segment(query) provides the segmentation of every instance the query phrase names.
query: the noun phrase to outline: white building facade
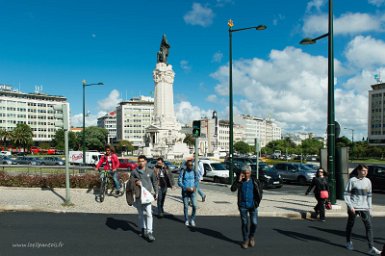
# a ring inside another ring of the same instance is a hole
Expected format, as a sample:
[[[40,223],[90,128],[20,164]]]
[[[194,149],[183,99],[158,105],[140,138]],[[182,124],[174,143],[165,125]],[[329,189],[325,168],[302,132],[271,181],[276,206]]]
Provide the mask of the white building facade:
[[[260,146],[262,147],[266,146],[269,142],[281,139],[282,135],[282,129],[278,125],[278,124],[273,121],[268,119],[258,118],[253,116],[247,115],[242,115],[235,118],[236,122],[241,125],[244,129],[244,140],[247,144],[251,145],[255,145],[255,139],[258,139]]]
[[[117,123],[116,112],[114,111],[112,111],[103,116],[98,118],[97,122],[97,126],[106,129],[108,132],[108,143],[111,144],[115,142],[117,137]]]
[[[17,126],[15,125],[23,123],[30,126],[33,132],[33,142],[50,142],[53,138],[56,132],[60,127],[55,127],[55,121],[63,121],[55,117],[53,106],[58,105],[68,104],[66,97],[49,95],[40,92],[32,93],[25,93],[15,90],[11,86],[2,84],[4,85],[0,85],[0,129],[11,131]]]
[[[127,101],[120,102],[116,110],[116,135],[117,141],[126,140],[130,141],[134,146],[141,147],[145,146],[145,136],[146,128],[151,125],[153,119],[154,111],[154,98],[142,96],[137,98],[133,98]]]
[[[369,144],[381,145],[385,145],[385,83],[378,83],[380,84],[375,84],[371,86],[373,88],[369,92],[369,97],[368,118],[368,138]]]

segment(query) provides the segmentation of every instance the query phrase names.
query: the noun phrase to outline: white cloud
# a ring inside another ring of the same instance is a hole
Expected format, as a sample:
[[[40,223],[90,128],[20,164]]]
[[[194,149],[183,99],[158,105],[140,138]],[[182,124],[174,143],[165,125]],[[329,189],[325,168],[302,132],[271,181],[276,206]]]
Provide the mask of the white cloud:
[[[199,107],[197,106],[193,106],[190,102],[186,101],[182,101],[175,105],[175,112],[177,120],[181,123],[191,125],[193,120],[199,120],[203,117],[210,117],[212,114],[212,110],[203,110]]]
[[[184,19],[184,21],[188,24],[192,25],[196,25],[204,27],[210,26],[212,24],[214,16],[214,12],[209,8],[204,6],[199,3],[193,3],[192,8],[189,12],[185,14]]]
[[[281,51],[272,49],[268,60],[257,59],[259,58],[236,60],[233,65],[233,89],[236,107],[240,113],[249,114],[260,117],[270,117],[280,122],[285,129],[299,131],[304,127],[319,134],[323,134],[326,128],[327,108],[327,58],[320,56],[312,56],[297,48],[287,47]],[[358,129],[366,129],[364,125],[367,112],[367,102],[361,91],[350,89],[347,84],[345,89],[336,89],[336,116],[345,124],[357,124]],[[216,92],[220,95],[228,95],[228,66],[222,66],[211,76],[218,81]],[[343,69],[339,61],[335,59],[335,72],[337,76]]]
[[[232,0],[216,0],[216,6],[219,7],[223,7],[228,4],[234,4],[234,1]]]
[[[375,84],[377,80],[373,79],[375,74],[385,75],[385,67],[382,68],[379,68],[374,70],[370,70],[366,69],[362,70],[361,72],[347,80],[342,86],[344,88],[348,90],[352,90],[356,92],[358,94],[367,95],[369,90],[371,89],[370,85]]]
[[[209,95],[206,99],[206,101],[213,103],[215,103],[219,100],[218,99],[217,95],[213,94]]]
[[[285,16],[281,14],[278,14],[273,20],[273,25],[276,26],[277,26],[279,22],[285,20]]]
[[[223,57],[223,53],[219,51],[215,53],[214,54],[212,58],[212,62],[219,63],[222,61]]]
[[[83,125],[83,115],[84,114],[80,113],[72,116],[71,117],[71,127],[82,127]],[[93,114],[86,114],[85,123],[85,125],[86,127],[91,126],[96,126],[97,124],[97,120],[98,116]]]
[[[311,12],[313,8],[317,11],[319,12],[322,6],[326,4],[326,0],[311,0],[307,5],[306,12]]]
[[[114,111],[116,107],[122,100],[122,99],[118,90],[114,89],[113,89],[105,99],[98,101],[98,103],[99,109],[105,112],[107,112]]]
[[[356,34],[366,32],[380,32],[384,30],[384,21],[383,17],[379,16],[371,15],[364,13],[345,13],[339,17],[334,19],[334,34]],[[305,17],[304,23],[303,30],[304,35],[309,36],[320,35],[328,32],[328,16],[325,14],[319,14]]]
[[[185,71],[186,72],[190,72],[191,70],[191,66],[190,66],[188,61],[186,60],[182,60],[181,59],[180,64],[181,69]]]
[[[369,0],[369,2],[368,0],[369,4],[375,5],[375,6],[379,7],[384,4],[385,4],[385,0]]]
[[[380,65],[385,65],[385,41],[375,39],[369,36],[363,37],[365,36],[356,36],[353,40],[349,42],[345,50],[345,55],[349,62],[354,66],[361,68],[369,68],[373,66]]]

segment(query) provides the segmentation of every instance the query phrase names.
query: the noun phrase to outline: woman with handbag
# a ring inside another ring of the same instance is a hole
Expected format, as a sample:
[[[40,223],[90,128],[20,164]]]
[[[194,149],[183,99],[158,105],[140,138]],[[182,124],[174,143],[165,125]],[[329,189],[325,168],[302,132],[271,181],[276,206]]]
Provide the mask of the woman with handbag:
[[[314,194],[317,201],[317,205],[314,207],[315,213],[315,218],[317,218],[319,213],[320,217],[320,221],[325,221],[325,203],[326,201],[329,197],[329,189],[327,177],[327,173],[321,168],[320,167],[317,171],[316,176],[312,181],[305,194],[308,195],[310,191],[314,188]]]

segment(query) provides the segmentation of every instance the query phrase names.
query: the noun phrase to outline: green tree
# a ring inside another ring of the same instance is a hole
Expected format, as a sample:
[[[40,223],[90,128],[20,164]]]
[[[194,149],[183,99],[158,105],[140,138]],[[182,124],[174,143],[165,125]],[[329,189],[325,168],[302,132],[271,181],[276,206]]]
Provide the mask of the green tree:
[[[239,141],[235,143],[234,146],[235,151],[236,151],[242,154],[246,154],[252,152],[252,148],[245,142],[241,141]]]
[[[32,130],[30,126],[26,124],[20,124],[20,123],[12,130],[11,135],[12,141],[15,146],[20,146],[23,148],[24,152],[28,150],[25,150],[30,147],[33,143],[33,134]]]
[[[2,129],[0,129],[0,139],[1,145],[5,147],[6,149],[8,146],[8,145],[12,138],[12,133],[9,131]]]
[[[57,149],[64,150],[65,146],[64,145],[65,141],[64,136],[64,130],[62,129],[58,130],[57,130],[52,140],[51,145]],[[78,149],[78,138],[74,132],[69,132],[68,136],[69,138],[69,148],[72,149]]]
[[[107,129],[102,128],[94,126],[89,126],[91,127],[86,127],[85,132],[85,143],[86,149],[91,150],[103,150],[105,146],[107,143],[107,139],[108,133]],[[82,135],[80,132],[80,136],[82,139]]]
[[[288,153],[296,153],[298,150],[296,144],[288,137],[284,138],[286,139],[276,140],[272,141],[267,144],[262,150],[262,152],[269,154],[273,153],[275,150],[279,150],[284,154],[286,151],[286,149]]]
[[[309,154],[313,155],[317,154],[318,155],[323,147],[323,142],[321,142],[313,138],[309,138],[302,141],[301,145],[302,153],[305,154]]]
[[[337,138],[336,141],[336,147],[350,147],[352,143],[351,140],[344,136]]]
[[[135,148],[131,142],[127,140],[122,140],[115,144],[114,143],[115,152],[117,153],[128,152],[132,152],[136,149]]]
[[[185,143],[189,146],[191,147],[192,146],[195,144],[195,139],[192,134],[186,134],[186,136],[184,140],[182,141]]]

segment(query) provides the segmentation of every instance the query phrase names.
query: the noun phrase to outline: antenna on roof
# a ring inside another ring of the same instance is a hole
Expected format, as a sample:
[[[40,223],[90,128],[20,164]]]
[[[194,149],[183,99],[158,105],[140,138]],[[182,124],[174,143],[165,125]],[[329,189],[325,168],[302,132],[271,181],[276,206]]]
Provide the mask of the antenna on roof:
[[[35,88],[35,92],[36,94],[40,94],[43,90],[43,86],[41,85],[36,85]]]
[[[381,83],[382,83],[381,76],[381,74],[379,73],[377,74],[376,75],[375,73],[374,78],[378,84]]]

